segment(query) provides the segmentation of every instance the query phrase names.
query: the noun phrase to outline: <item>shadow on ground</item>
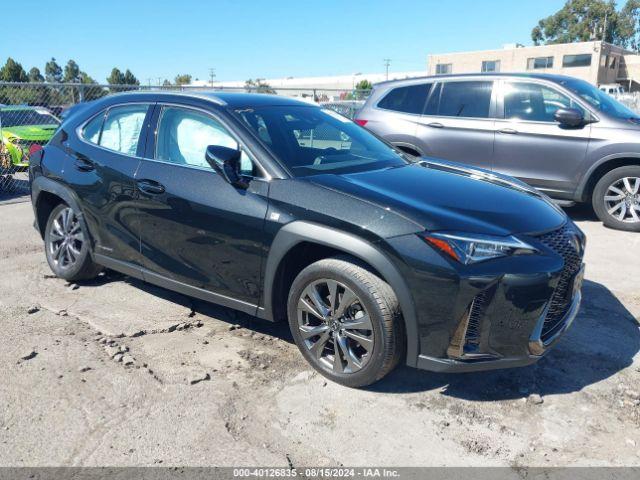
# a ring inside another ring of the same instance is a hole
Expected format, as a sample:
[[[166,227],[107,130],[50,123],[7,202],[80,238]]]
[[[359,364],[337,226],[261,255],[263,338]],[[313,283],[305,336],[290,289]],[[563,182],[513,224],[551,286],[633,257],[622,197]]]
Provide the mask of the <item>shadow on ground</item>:
[[[523,368],[459,374],[440,374],[401,366],[381,381],[368,388],[372,391],[393,394],[411,393],[446,387],[444,395],[478,401],[523,398],[534,392],[543,395],[569,393],[606,379],[632,364],[634,356],[640,351],[640,332],[637,321],[607,288],[595,282],[585,281],[583,288],[583,304],[574,323],[563,339],[543,358],[536,364]],[[194,299],[114,272],[109,271],[92,281],[83,283],[83,287],[96,287],[112,281],[124,281],[135,287],[174,303],[182,305],[194,312],[285,340],[292,344],[292,338],[286,322],[273,323],[223,307]]]
[[[107,270],[92,280],[80,282],[83,288],[99,287],[112,282],[121,281],[150,294],[172,303],[181,305],[195,313],[210,317],[264,334],[276,337],[293,344],[293,340],[287,322],[274,323],[225,307],[197,299],[169,290],[139,280],[111,270]]]
[[[592,207],[589,203],[581,203],[573,206],[564,208],[565,213],[575,222],[600,222],[595,213]]]
[[[583,288],[583,303],[575,322],[562,340],[543,358],[536,364],[526,367],[512,369],[459,374],[435,374],[404,367],[398,369],[380,382],[372,386],[371,390],[389,393],[404,393],[423,391],[445,386],[444,395],[476,401],[487,401],[522,398],[534,393],[545,395],[571,393],[608,378],[632,364],[634,356],[640,351],[640,332],[638,322],[607,288],[595,282],[585,281]]]
[[[30,191],[29,187],[28,182],[24,181],[20,181],[20,182],[15,189],[6,190],[4,189],[0,189],[0,203],[12,203],[26,201],[30,201]]]

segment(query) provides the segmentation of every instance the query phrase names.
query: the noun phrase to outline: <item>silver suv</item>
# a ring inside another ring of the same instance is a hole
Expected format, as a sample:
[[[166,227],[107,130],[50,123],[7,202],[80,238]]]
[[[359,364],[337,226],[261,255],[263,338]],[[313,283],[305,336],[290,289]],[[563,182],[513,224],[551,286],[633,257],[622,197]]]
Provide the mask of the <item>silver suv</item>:
[[[562,206],[591,201],[598,217],[609,227],[631,231],[640,231],[640,116],[585,81],[565,76],[537,74],[480,74],[443,76],[385,82],[375,85],[371,95],[356,116],[356,121],[407,153],[416,156],[431,156],[479,167],[519,178],[556,199]]]

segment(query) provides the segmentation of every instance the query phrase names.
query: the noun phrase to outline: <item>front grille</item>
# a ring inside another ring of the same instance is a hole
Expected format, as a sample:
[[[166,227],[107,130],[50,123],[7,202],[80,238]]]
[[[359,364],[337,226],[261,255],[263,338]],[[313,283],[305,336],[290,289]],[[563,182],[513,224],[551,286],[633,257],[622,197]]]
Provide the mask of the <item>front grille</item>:
[[[571,228],[565,226],[557,230],[545,234],[538,237],[541,242],[562,257],[564,261],[564,266],[557,285],[551,298],[541,332],[541,340],[545,342],[552,338],[555,333],[562,328],[564,318],[573,301],[573,285],[576,273],[580,270],[582,262],[581,248],[578,243],[579,241]]]

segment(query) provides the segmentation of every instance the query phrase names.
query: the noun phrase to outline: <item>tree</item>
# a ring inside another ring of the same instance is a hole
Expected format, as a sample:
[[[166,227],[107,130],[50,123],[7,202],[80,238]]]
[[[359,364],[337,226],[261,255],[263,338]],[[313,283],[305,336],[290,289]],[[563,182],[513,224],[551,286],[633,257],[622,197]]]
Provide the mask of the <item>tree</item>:
[[[168,87],[172,86],[170,81],[167,79],[165,79],[162,84],[162,86],[167,87]]]
[[[95,79],[94,79],[85,72],[80,70],[79,75],[79,82],[83,84],[95,84],[97,83]]]
[[[625,46],[630,48],[636,51],[640,50],[640,0],[628,0],[620,13],[622,18],[620,27],[621,31],[621,35],[625,36],[628,40],[628,42]]]
[[[129,69],[127,69],[124,74],[123,79],[123,83],[127,85],[140,85],[140,84],[139,80],[135,77]]]
[[[361,91],[368,91],[372,90],[373,86],[373,84],[369,81],[365,79],[362,80],[356,84],[355,89]]]
[[[45,68],[45,77],[47,82],[52,83],[60,83],[62,79],[63,71],[61,67],[57,64],[56,59],[52,57],[50,61],[46,63]]]
[[[107,79],[106,79],[109,84],[114,85],[119,85],[124,84],[124,75],[118,68],[114,67],[111,72]]]
[[[0,80],[7,82],[28,82],[28,77],[26,73],[21,64],[9,57],[6,62],[4,66],[0,70]]]
[[[33,67],[29,70],[28,75],[28,81],[31,82],[35,83],[40,82],[44,82],[44,78],[41,73],[39,69],[37,67]]]
[[[192,76],[188,74],[180,74],[175,77],[175,84],[178,85],[187,85],[191,84],[192,78]]]
[[[80,82],[80,75],[81,71],[78,65],[75,61],[70,59],[64,68],[64,73],[63,82],[68,83],[76,83]]]
[[[601,40],[625,47],[630,44],[635,36],[637,20],[634,25],[633,16],[638,14],[638,0],[628,0],[626,5],[621,11],[616,10],[616,0],[567,0],[564,6],[556,13],[539,21],[537,26],[532,29],[531,35],[534,45],[578,42],[582,41]]]
[[[276,92],[269,84],[264,81],[264,79],[256,78],[255,80],[249,79],[245,81],[245,90],[248,92],[262,93],[271,94],[276,94]]]
[[[354,99],[359,100],[365,99],[370,93],[373,88],[373,84],[369,81],[365,79],[363,79],[355,85]]]

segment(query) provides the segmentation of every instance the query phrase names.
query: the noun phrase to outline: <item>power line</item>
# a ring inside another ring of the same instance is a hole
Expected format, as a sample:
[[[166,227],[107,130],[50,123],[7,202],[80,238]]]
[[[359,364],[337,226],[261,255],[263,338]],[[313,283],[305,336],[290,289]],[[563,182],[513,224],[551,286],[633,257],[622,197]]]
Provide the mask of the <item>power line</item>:
[[[388,80],[389,76],[389,67],[391,63],[391,59],[387,58],[383,59],[383,60],[386,71],[386,80]]]

